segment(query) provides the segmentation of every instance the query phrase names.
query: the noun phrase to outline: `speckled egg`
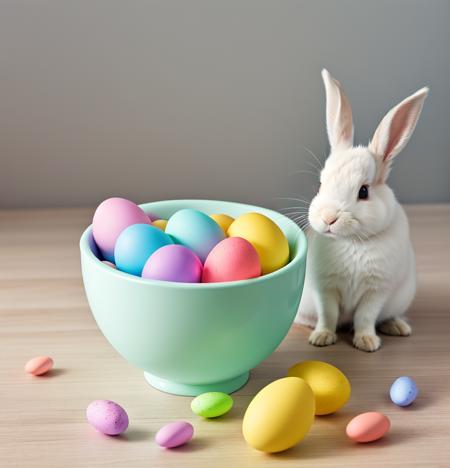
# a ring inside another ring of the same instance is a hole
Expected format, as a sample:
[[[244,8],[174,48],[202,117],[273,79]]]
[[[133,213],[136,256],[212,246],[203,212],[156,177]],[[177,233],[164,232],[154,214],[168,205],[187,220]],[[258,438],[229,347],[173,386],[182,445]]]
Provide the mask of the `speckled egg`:
[[[142,278],[164,281],[168,281],[188,283],[196,283],[201,281],[203,266],[200,260],[196,254],[185,246],[172,244],[161,247],[152,254],[147,261],[143,269],[142,274]]]
[[[128,227],[121,233],[116,242],[114,253],[116,267],[121,271],[134,275],[141,276],[144,266],[151,255],[159,248],[173,243],[170,237],[157,228],[147,224],[135,224]]]
[[[261,266],[259,256],[253,245],[241,237],[229,237],[218,243],[210,252],[204,264],[202,281],[206,283],[234,281],[243,280],[257,277],[261,275]]]
[[[102,202],[97,208],[94,214],[92,226],[94,240],[104,259],[114,262],[114,251],[116,240],[124,229],[133,224],[150,224],[150,219],[144,211],[134,203],[129,200],[122,198],[111,198]]]
[[[189,248],[195,252],[202,262],[204,262],[212,248],[225,238],[225,234],[221,228],[212,218],[197,210],[193,209],[182,209],[171,216],[166,227],[165,233],[171,236],[175,243],[183,245]]]
[[[126,411],[118,404],[109,400],[95,400],[88,405],[86,412],[86,416],[89,423],[100,432],[107,435],[118,435],[124,433],[128,427],[129,421]]]
[[[418,395],[418,389],[416,383],[411,377],[403,376],[396,379],[393,383],[390,389],[390,397],[393,403],[399,406],[408,406],[414,402]]]
[[[247,213],[238,217],[230,226],[227,233],[231,237],[241,237],[250,242],[259,254],[262,270],[262,274],[267,274],[279,269],[288,263],[290,254],[288,242],[283,232],[278,225],[265,215],[258,213]]]

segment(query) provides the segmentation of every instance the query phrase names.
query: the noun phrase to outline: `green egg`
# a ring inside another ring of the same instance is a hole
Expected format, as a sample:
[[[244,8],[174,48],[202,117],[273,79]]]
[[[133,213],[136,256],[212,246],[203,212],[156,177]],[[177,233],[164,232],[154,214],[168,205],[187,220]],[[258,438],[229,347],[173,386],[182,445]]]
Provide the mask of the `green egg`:
[[[194,413],[205,418],[214,418],[225,414],[233,407],[233,399],[228,394],[220,392],[207,392],[196,397],[191,403],[191,408]]]

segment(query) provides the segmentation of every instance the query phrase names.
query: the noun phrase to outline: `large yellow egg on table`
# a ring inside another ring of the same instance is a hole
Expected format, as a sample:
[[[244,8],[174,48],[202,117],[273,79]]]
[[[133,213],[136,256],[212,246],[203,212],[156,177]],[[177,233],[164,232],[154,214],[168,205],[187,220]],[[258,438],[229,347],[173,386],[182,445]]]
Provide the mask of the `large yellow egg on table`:
[[[320,361],[305,361],[296,364],[289,369],[287,375],[293,377],[299,377],[309,384],[315,396],[316,408],[316,415],[324,415],[334,413],[346,404],[350,397],[351,391],[351,387],[348,379],[338,368],[328,363]]]
[[[278,226],[269,218],[259,213],[252,212],[241,215],[232,223],[228,229],[228,235],[231,237],[242,237],[251,243],[259,254],[262,268],[262,275],[267,274],[277,270],[287,264],[289,260],[289,247],[288,242],[284,234]]]
[[[314,420],[315,406],[314,395],[310,387],[304,380],[294,377],[287,377],[275,381],[263,388],[251,401],[244,416],[242,429],[245,440],[249,445],[258,450],[269,453],[284,451],[294,446],[303,439],[308,432]]]
[[[221,227],[225,234],[226,234],[230,225],[234,222],[234,218],[228,215],[224,214],[211,214],[210,217]]]

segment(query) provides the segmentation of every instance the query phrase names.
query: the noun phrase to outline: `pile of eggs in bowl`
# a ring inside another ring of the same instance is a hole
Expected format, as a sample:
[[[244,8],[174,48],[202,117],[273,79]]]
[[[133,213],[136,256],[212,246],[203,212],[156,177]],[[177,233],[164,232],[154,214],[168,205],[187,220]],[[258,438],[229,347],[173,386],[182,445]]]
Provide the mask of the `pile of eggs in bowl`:
[[[111,198],[104,201],[97,207],[93,219],[93,239],[105,263],[121,271],[148,279],[166,281],[189,283],[212,283],[244,280],[258,277],[278,270],[289,262],[290,255],[288,242],[280,227],[265,215],[253,212],[243,214],[235,219],[225,214],[216,214],[208,215],[200,211],[188,208],[177,211],[168,220],[156,219],[134,203],[124,198]]]

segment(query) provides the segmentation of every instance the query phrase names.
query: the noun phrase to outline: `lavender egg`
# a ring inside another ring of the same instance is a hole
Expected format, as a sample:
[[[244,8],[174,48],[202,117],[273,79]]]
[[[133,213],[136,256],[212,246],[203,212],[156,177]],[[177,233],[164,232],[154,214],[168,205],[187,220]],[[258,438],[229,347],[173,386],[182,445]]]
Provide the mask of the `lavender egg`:
[[[156,280],[189,283],[196,283],[201,281],[203,267],[202,263],[198,257],[193,251],[186,247],[181,245],[166,245],[155,251],[149,258],[144,266],[142,273],[143,278]]]
[[[180,446],[185,444],[191,440],[193,436],[194,432],[193,426],[189,423],[185,421],[175,421],[164,426],[156,433],[155,439],[156,443],[162,447],[168,448],[172,448]]]
[[[89,423],[100,432],[107,435],[113,435],[111,436],[122,434],[128,427],[129,421],[127,413],[121,406],[114,402],[109,400],[96,400],[90,403],[86,411],[86,416]]]

